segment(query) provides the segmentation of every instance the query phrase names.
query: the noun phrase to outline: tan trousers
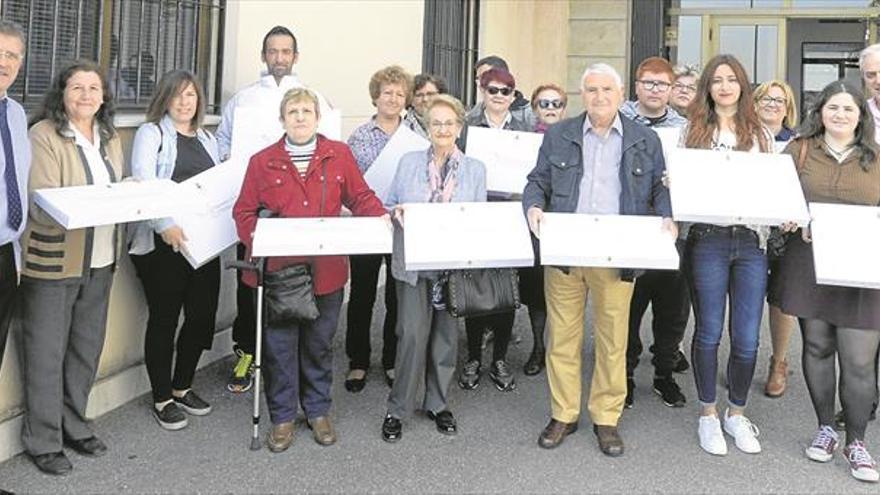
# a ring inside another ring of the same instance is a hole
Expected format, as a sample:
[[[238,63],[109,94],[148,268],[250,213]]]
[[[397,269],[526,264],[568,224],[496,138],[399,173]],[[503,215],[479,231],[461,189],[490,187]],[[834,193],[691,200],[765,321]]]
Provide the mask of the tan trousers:
[[[588,293],[592,293],[595,358],[588,408],[593,423],[599,425],[616,426],[623,408],[626,392],[626,354],[628,334],[629,307],[634,284],[620,280],[618,269],[571,267],[568,275],[557,268],[545,267],[545,287],[549,332],[546,362],[551,396],[552,418],[569,424],[578,420],[580,413],[581,396],[582,352],[584,336],[585,309]]]

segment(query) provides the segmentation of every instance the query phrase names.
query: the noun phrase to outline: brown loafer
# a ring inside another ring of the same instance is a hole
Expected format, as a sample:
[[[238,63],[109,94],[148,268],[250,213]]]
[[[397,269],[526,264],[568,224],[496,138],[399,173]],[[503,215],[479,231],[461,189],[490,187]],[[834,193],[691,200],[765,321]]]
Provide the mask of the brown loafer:
[[[600,449],[606,456],[617,457],[623,455],[624,451],[624,445],[622,439],[619,434],[617,426],[595,425],[594,424],[593,429],[598,441]]]
[[[328,416],[321,416],[316,418],[309,420],[308,424],[312,430],[314,439],[319,445],[328,446],[334,444],[337,440],[334,428]]]
[[[560,445],[566,436],[577,431],[578,426],[577,422],[569,423],[562,422],[552,418],[541,433],[538,440],[538,445],[543,448],[550,449],[554,448]]]
[[[284,422],[272,426],[272,429],[267,437],[267,444],[270,451],[277,453],[285,451],[292,444],[294,437],[295,427],[293,422]]]

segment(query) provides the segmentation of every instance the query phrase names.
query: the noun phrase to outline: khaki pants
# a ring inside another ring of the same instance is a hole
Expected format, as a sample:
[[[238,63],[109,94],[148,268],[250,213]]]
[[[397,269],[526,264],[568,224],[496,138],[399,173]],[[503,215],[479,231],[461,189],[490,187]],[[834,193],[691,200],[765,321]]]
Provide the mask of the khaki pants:
[[[620,280],[618,269],[572,267],[568,274],[557,268],[545,267],[545,285],[549,333],[547,353],[547,368],[551,398],[552,418],[567,423],[576,422],[580,416],[582,357],[585,309],[588,293],[592,292],[594,316],[595,364],[590,391],[588,407],[593,423],[599,425],[616,426],[622,411],[626,393],[626,354],[628,335],[629,307],[633,291],[633,283]]]

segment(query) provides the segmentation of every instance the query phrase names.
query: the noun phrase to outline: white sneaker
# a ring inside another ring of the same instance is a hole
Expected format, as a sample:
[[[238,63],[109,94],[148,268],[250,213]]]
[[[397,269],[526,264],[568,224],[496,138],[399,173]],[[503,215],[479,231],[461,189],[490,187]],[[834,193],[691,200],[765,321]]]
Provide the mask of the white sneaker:
[[[805,449],[805,454],[810,459],[819,462],[828,462],[832,459],[834,451],[836,450],[839,440],[837,433],[830,426],[824,425],[818,429],[810,446]]]
[[[719,418],[713,414],[708,416],[700,416],[698,433],[701,448],[710,454],[719,456],[723,456],[727,455],[727,445],[722,432]]]
[[[760,433],[758,428],[747,418],[743,415],[737,415],[729,416],[729,409],[725,412],[724,427],[724,431],[735,439],[735,443],[738,449],[745,453],[754,454],[761,452],[761,446],[757,439]]]

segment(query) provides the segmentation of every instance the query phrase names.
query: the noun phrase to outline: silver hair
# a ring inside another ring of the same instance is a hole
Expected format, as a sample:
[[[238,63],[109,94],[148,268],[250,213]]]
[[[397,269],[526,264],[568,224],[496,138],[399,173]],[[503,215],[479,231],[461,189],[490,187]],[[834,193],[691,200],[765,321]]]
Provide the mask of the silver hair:
[[[864,71],[864,66],[866,61],[868,57],[873,55],[880,57],[880,43],[876,43],[865,48],[860,52],[859,59],[859,67],[861,71]]]
[[[18,24],[12,21],[6,20],[0,20],[0,34],[19,38],[22,45],[22,51],[24,52],[26,45],[26,37],[24,29]]]
[[[618,86],[623,87],[623,82],[619,73],[611,65],[604,63],[595,63],[588,66],[585,70],[581,78],[581,87],[589,75],[598,74],[607,75],[613,77]]]
[[[699,79],[701,74],[698,66],[694,64],[681,64],[674,66],[673,71],[676,79],[689,76],[694,78]]]

